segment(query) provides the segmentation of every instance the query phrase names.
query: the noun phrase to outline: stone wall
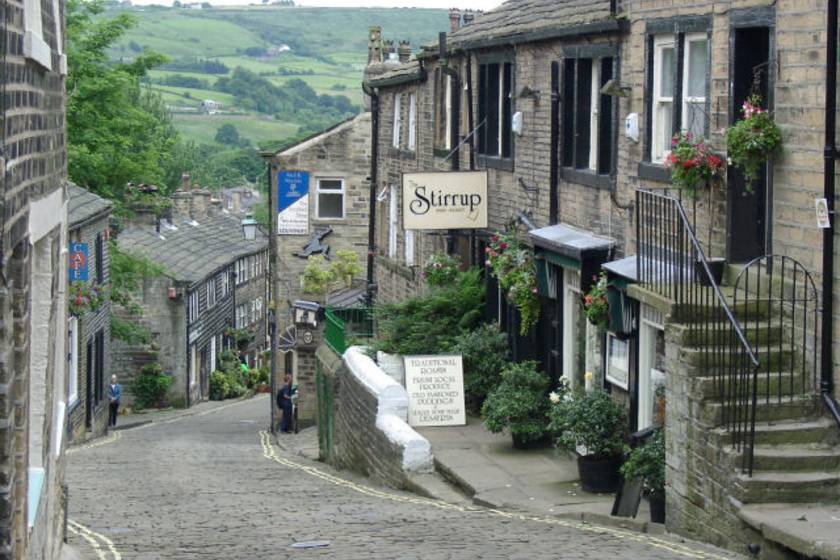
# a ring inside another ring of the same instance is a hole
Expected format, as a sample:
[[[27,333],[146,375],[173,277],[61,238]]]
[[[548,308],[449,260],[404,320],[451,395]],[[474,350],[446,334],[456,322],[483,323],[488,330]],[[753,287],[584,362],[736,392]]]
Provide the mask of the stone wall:
[[[319,406],[331,405],[331,411],[322,411],[319,432],[322,456],[338,467],[354,470],[392,487],[404,488],[411,473],[425,473],[434,470],[430,443],[407,425],[408,396],[405,389],[388,376],[358,347],[351,347],[340,359],[327,345],[321,345],[317,351],[319,374],[319,389],[331,392],[328,396],[319,399]]]

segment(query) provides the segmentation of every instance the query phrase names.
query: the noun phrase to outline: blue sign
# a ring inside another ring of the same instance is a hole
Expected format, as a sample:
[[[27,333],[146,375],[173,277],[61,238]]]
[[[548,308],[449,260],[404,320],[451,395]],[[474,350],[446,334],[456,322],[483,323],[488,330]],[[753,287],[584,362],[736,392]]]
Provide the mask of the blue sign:
[[[70,244],[69,251],[69,263],[68,272],[70,281],[88,281],[88,259],[89,253],[87,244],[75,242]]]
[[[305,171],[280,171],[278,174],[278,212],[282,213],[285,210],[300,199],[308,195],[309,179],[309,173]]]

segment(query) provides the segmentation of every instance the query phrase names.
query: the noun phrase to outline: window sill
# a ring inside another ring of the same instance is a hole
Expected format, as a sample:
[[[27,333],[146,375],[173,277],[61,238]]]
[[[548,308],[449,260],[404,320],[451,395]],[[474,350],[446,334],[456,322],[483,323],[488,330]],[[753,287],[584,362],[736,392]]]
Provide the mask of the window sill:
[[[23,52],[25,56],[39,64],[47,70],[52,70],[52,56],[50,47],[42,38],[31,31],[27,30],[24,36]]]
[[[411,160],[416,159],[416,151],[414,151],[403,149],[391,147],[389,153],[390,156],[394,158],[406,160],[407,159]]]
[[[514,170],[514,162],[513,158],[503,158],[483,155],[479,154],[477,158],[477,162],[479,166],[489,169],[496,169],[513,172]]]
[[[670,171],[663,165],[650,162],[640,162],[638,166],[638,177],[641,179],[657,182],[671,184],[671,178]]]
[[[433,155],[438,158],[445,158],[449,156],[454,150],[445,148],[435,147],[433,150]]]
[[[610,175],[598,174],[591,170],[568,168],[561,168],[561,177],[564,181],[583,185],[600,189],[608,190],[612,188],[612,178]]]

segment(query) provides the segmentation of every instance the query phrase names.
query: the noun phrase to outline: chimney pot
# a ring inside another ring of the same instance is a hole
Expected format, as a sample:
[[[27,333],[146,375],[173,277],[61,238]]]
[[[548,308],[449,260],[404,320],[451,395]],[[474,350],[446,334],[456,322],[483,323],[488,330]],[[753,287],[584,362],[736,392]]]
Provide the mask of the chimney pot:
[[[466,26],[470,24],[474,21],[475,17],[475,13],[471,10],[466,10],[463,15],[463,25]]]
[[[190,177],[189,173],[185,172],[183,172],[181,177],[182,181],[182,189],[186,191],[190,190]]]
[[[410,61],[412,52],[409,40],[400,41],[398,49],[398,56],[400,63],[404,64]]]
[[[456,8],[452,8],[449,12],[450,27],[450,31],[453,32],[457,31],[461,26],[461,14],[460,9]]]

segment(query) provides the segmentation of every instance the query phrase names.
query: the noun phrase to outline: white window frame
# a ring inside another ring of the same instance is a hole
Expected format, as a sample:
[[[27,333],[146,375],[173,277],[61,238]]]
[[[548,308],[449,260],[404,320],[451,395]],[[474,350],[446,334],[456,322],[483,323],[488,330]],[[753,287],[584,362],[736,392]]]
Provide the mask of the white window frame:
[[[444,102],[445,106],[445,127],[444,148],[448,150],[452,149],[452,129],[453,125],[452,112],[452,77],[447,74],[445,78],[445,98]]]
[[[664,331],[664,322],[661,314],[649,305],[641,304],[640,309],[639,350],[638,391],[638,409],[637,418],[639,431],[653,425],[652,405],[652,385],[653,381],[651,373],[654,368],[655,362],[656,343],[657,331]]]
[[[685,131],[689,130],[688,123],[688,106],[692,104],[700,104],[705,109],[706,98],[705,93],[707,89],[709,81],[709,68],[707,63],[710,44],[707,33],[698,33],[688,34],[684,36],[683,45],[683,58],[684,62],[683,67],[683,92],[681,121],[681,130]],[[703,61],[703,66],[705,81],[703,89],[704,96],[688,96],[689,86],[689,78],[691,69],[690,44],[701,41],[706,42],[706,57]],[[705,115],[703,127],[705,138]]]
[[[499,81],[498,88],[499,93],[498,102],[498,114],[497,137],[498,148],[495,156],[502,157],[504,152],[503,141],[504,121],[506,117],[504,110],[504,85],[505,63],[503,62],[498,63],[499,68],[498,77]]]
[[[68,322],[68,402],[71,406],[79,400],[78,388],[79,372],[79,321],[77,317],[69,317]]]
[[[23,50],[24,56],[36,62],[48,70],[52,70],[52,53],[50,48],[43,37],[43,20],[40,0],[24,0],[24,29],[25,27]],[[60,26],[60,18],[55,18],[59,28]],[[56,35],[57,41],[61,39],[60,34]]]
[[[190,292],[188,296],[188,323],[193,323],[198,319],[199,315],[199,295],[197,289]]]
[[[229,272],[226,270],[220,274],[221,296],[223,298],[227,297],[230,292],[230,281]]]
[[[196,384],[198,375],[198,353],[197,346],[193,343],[190,347],[190,359],[189,378],[190,388]]]
[[[653,77],[652,107],[651,116],[652,122],[651,129],[652,133],[651,146],[651,161],[655,163],[662,163],[670,152],[670,143],[665,143],[665,136],[664,123],[660,113],[670,104],[672,119],[674,114],[674,97],[661,96],[662,76],[662,63],[663,51],[669,48],[674,50],[674,59],[676,64],[677,54],[677,46],[676,37],[672,35],[654,36],[654,54]],[[674,72],[679,70],[675,67]]]
[[[563,364],[562,377],[566,379],[572,389],[576,388],[577,382],[575,375],[576,366],[580,367],[576,362],[575,346],[579,336],[585,336],[585,333],[578,332],[579,316],[581,312],[579,303],[581,295],[580,286],[580,274],[577,270],[564,269],[563,278],[563,326],[562,338],[563,350]]]
[[[346,184],[344,178],[334,177],[318,177],[316,180],[316,215],[318,219],[325,220],[330,220],[345,219],[346,207],[345,203],[346,199]],[[341,217],[329,216],[321,216],[320,194],[341,195]],[[321,181],[339,181],[341,185],[340,190],[330,189],[326,189],[322,190]]]
[[[389,211],[389,235],[388,252],[389,258],[396,258],[397,254],[398,229],[398,188],[392,184],[390,188]]]
[[[625,390],[629,390],[629,366],[630,346],[628,340],[621,340],[613,333],[607,332],[605,337],[606,359],[606,368],[605,377],[608,382]],[[613,349],[623,349],[622,355],[615,355]]]
[[[406,266],[410,267],[415,265],[415,242],[416,234],[414,230],[405,230],[404,242],[404,254]]]
[[[210,372],[216,371],[216,355],[217,351],[216,342],[216,336],[212,336],[210,340]]]
[[[396,93],[394,96],[394,108],[393,123],[392,144],[394,148],[399,149],[401,145],[402,109],[402,94]]]
[[[416,94],[412,92],[409,96],[408,134],[407,147],[408,151],[416,151],[416,119],[417,107]]]
[[[600,102],[601,95],[600,91],[601,69],[601,58],[593,58],[591,64],[591,88],[590,111],[590,132],[589,161],[588,165],[589,169],[597,172],[598,168],[599,140]]]
[[[208,310],[216,306],[216,277],[214,276],[205,283],[206,297],[206,306]]]

